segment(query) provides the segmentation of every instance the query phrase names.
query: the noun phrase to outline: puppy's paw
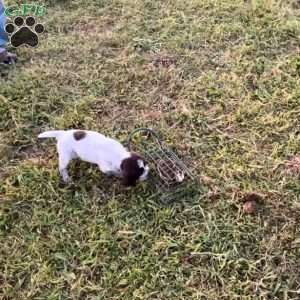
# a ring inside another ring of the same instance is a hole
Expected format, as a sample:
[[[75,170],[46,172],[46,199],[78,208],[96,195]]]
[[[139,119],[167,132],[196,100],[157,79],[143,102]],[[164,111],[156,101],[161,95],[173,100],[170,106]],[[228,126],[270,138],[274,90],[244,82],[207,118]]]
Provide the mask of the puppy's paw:
[[[59,182],[59,187],[63,188],[66,187],[70,187],[74,186],[74,182],[70,179],[72,178],[68,178],[68,180],[66,180],[62,178],[61,178]]]
[[[132,190],[132,187],[130,186],[123,186],[124,191],[127,192]]]
[[[69,179],[63,179],[63,182],[67,185],[69,185],[73,183],[71,179],[72,178],[67,178]]]
[[[62,186],[69,186],[74,185],[73,181],[72,181],[71,177],[65,175],[61,177],[60,176],[60,180],[59,185]]]
[[[71,178],[67,175],[65,174],[63,174],[62,179],[64,183],[68,184],[72,182]]]
[[[108,172],[104,174],[106,175],[106,176],[110,178],[114,177],[114,174],[112,172]]]

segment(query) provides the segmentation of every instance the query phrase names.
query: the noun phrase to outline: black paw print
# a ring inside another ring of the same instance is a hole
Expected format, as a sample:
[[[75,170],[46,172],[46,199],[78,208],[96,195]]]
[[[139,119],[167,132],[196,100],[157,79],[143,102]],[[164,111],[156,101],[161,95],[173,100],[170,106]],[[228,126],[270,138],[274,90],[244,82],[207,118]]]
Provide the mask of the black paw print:
[[[38,45],[38,34],[40,34],[44,32],[44,26],[41,24],[36,24],[36,21],[34,17],[30,16],[27,17],[24,24],[24,18],[19,16],[15,18],[13,23],[7,23],[6,27],[5,28],[6,31],[10,37],[11,46],[18,47],[24,44],[29,46],[34,47]]]

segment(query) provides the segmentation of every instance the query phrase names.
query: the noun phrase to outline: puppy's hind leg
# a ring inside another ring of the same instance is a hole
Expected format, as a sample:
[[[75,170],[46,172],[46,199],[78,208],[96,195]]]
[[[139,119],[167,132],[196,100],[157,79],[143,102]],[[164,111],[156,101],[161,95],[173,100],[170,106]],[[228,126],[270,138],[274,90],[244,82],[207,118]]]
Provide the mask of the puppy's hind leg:
[[[60,174],[62,177],[64,182],[67,183],[71,182],[71,179],[68,174],[67,167],[72,158],[72,156],[70,154],[62,152],[63,153],[59,153],[59,170]]]

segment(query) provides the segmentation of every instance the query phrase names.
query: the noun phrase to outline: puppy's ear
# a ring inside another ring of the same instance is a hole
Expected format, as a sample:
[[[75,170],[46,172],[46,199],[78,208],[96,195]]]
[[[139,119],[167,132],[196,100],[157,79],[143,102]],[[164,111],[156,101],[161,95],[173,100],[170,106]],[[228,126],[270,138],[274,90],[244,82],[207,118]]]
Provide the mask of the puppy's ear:
[[[120,167],[121,167],[122,177],[122,184],[125,186],[135,186],[136,184],[137,179],[134,172],[133,172],[134,170],[132,168],[132,160],[130,159],[127,159],[123,160]]]
[[[125,174],[122,180],[122,184],[125,186],[135,186],[136,184],[136,179],[131,176],[125,176]]]

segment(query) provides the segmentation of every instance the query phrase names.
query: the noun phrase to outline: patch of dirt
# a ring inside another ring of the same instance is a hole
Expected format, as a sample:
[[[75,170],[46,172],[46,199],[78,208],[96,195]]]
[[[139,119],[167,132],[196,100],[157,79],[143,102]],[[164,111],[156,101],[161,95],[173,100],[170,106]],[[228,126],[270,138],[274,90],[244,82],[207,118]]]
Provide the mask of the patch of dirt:
[[[167,56],[159,56],[161,57],[157,57],[153,62],[154,66],[159,67],[157,66],[162,66],[167,68],[171,66],[171,65],[175,65],[177,60],[173,57]]]
[[[300,0],[295,0],[292,4],[292,8],[296,9],[300,9]]]
[[[255,201],[246,201],[243,205],[243,212],[247,214],[253,214],[255,213],[257,209],[257,205]]]
[[[253,192],[254,193],[249,193],[245,194],[242,200],[243,203],[242,208],[243,212],[246,214],[253,214],[257,212],[260,204],[262,204],[262,196],[258,194]]]
[[[286,170],[288,174],[300,177],[300,155],[297,155],[292,158],[286,163]]]
[[[174,56],[163,52],[152,55],[151,55],[149,59],[150,61],[150,65],[149,63],[147,67],[150,69],[153,69],[153,67],[160,67],[169,68],[176,65],[177,61],[177,58]]]
[[[243,198],[243,202],[251,202],[249,201],[259,203],[262,201],[262,196],[256,193],[250,193],[246,194]]]
[[[112,29],[114,25],[114,24],[113,20],[109,19],[101,19],[101,20],[93,18],[89,18],[85,17],[87,18],[81,18],[83,19],[79,23],[74,26],[73,26],[71,31],[75,33],[75,32],[84,38],[90,39],[92,35],[93,36],[98,36],[102,35],[107,36],[111,36],[112,34]]]
[[[162,112],[160,111],[143,111],[142,114],[142,118],[144,121],[148,121],[159,120],[162,118]]]

